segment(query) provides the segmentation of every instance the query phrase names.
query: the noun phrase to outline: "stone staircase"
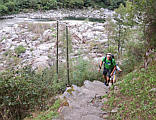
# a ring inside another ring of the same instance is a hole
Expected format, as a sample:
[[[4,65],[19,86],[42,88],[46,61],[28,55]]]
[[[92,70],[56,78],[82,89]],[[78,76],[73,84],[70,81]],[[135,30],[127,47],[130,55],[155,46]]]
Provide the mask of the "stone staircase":
[[[77,85],[72,85],[72,87],[68,87],[64,93],[64,94],[58,97],[64,101],[63,103],[59,110],[60,115],[58,119],[52,119],[55,120],[106,120],[108,116],[108,113],[102,110],[101,109],[104,104],[103,103],[108,100],[107,99],[102,97],[102,96],[106,95],[109,90],[109,87],[105,86],[104,83],[97,81],[89,82],[91,81],[85,81],[83,86],[81,87],[75,86]]]

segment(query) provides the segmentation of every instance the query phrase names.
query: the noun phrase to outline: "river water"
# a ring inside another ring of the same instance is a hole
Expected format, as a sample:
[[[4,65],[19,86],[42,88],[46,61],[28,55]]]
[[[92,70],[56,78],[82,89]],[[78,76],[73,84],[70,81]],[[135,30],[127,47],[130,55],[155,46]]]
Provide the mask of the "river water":
[[[1,19],[0,22],[0,29],[2,29],[6,27],[11,27],[15,24],[17,24],[23,22],[34,22],[38,20],[33,19],[25,18],[13,18],[11,19]],[[37,21],[39,22],[43,23],[41,22],[47,22],[45,21],[50,22],[47,20],[39,20]]]

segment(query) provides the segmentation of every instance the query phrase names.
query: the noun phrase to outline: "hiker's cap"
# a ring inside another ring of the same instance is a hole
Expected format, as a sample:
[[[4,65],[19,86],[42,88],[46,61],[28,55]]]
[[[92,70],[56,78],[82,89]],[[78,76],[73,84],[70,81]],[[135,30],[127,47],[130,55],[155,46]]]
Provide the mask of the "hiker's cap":
[[[113,55],[111,53],[107,53],[107,55]]]

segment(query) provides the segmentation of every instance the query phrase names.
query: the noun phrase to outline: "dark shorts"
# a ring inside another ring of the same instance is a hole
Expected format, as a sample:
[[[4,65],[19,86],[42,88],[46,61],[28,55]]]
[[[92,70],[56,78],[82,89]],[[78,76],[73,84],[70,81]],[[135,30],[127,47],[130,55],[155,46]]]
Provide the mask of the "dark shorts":
[[[104,76],[112,77],[110,76],[112,71],[114,70],[112,69],[108,69],[104,68],[103,73]]]

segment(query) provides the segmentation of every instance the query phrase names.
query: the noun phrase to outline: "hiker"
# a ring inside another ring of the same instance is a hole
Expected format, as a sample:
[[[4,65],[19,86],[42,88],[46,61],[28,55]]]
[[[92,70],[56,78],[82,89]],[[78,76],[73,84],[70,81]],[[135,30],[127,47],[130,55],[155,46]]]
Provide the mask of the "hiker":
[[[111,82],[114,83],[116,82],[116,72],[122,72],[122,71],[118,65],[117,63],[116,65],[116,69],[113,74],[113,76],[111,76]]]
[[[115,59],[112,58],[112,54],[111,53],[107,53],[106,56],[107,57],[103,57],[101,62],[99,66],[99,71],[100,71],[103,64],[104,63],[103,77],[105,80],[105,85],[108,86],[109,85],[110,77],[114,75],[113,74],[116,69],[116,64]]]

